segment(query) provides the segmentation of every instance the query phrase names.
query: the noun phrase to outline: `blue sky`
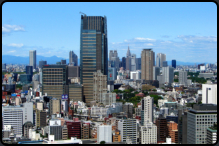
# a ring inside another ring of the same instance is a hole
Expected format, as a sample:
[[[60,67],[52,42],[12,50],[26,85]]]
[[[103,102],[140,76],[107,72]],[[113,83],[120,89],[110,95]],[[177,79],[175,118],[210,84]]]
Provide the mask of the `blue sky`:
[[[88,16],[107,16],[108,42],[108,50],[117,50],[119,55],[120,59],[125,56],[129,45],[131,53],[135,53],[137,57],[140,57],[142,48],[152,48],[155,53],[165,53],[167,61],[174,59],[185,62],[204,62],[213,63],[217,62],[217,7],[215,3],[211,2],[174,2],[157,3],[153,2],[123,3],[95,2],[91,3],[83,2],[58,2],[54,3],[36,2],[8,2],[3,4],[2,9],[2,55],[29,56],[29,50],[37,50],[37,55],[46,56],[56,56],[68,59],[70,50],[73,50],[80,58],[80,30],[81,16],[80,11],[84,13]]]

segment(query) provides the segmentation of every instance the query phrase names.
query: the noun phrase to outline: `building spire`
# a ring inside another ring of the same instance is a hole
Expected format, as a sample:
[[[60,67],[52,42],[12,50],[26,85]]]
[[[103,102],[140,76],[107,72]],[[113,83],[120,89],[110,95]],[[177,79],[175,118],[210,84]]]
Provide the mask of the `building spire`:
[[[130,49],[129,50],[129,45],[128,43],[128,48],[126,56],[131,56]]]

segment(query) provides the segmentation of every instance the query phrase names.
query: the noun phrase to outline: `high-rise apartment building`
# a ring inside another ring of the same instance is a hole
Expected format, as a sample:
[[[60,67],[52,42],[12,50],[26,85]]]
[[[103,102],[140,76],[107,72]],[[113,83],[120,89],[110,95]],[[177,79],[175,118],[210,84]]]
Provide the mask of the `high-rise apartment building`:
[[[145,126],[141,126],[141,144],[157,144],[157,126],[151,122],[147,123]]]
[[[69,54],[69,65],[79,66],[78,65],[78,56],[72,51],[70,51]]]
[[[35,69],[36,69],[36,50],[30,50],[29,53],[29,65],[34,67],[32,68]]]
[[[179,71],[179,84],[183,84],[183,85],[187,86],[187,71]]]
[[[153,97],[147,96],[148,97],[144,97],[142,100],[142,109],[144,112],[144,125],[145,127],[146,123],[151,122],[153,122],[154,117],[152,116],[154,116],[153,111],[153,107],[154,101]]]
[[[187,113],[187,144],[207,144],[207,128],[211,127],[212,126],[216,123],[217,123],[217,105],[213,104],[194,104],[193,107],[193,109],[190,109]]]
[[[202,84],[202,103],[207,104],[216,104],[217,106],[217,84]]]
[[[163,61],[166,61],[166,55],[162,53],[158,53],[156,59],[156,66],[159,67],[163,67]]]
[[[103,75],[99,69],[98,71],[93,73],[93,98],[88,98],[84,97],[86,98],[85,100],[87,104],[87,102],[89,103],[94,100],[96,101],[100,101],[100,94],[103,93],[107,93],[107,75]]]
[[[128,118],[129,119],[122,119],[118,121],[118,130],[120,131],[121,139],[122,142],[126,142],[127,136],[129,136],[132,142],[132,144],[137,144],[137,124],[136,119],[132,119]]]
[[[172,67],[176,68],[176,60],[172,60]]]
[[[66,65],[44,65],[42,69],[42,90],[43,96],[46,92],[48,96],[52,96],[54,98],[61,99],[62,95],[64,94],[68,94],[68,89],[66,85],[68,85],[68,66]]]
[[[108,72],[108,51],[107,24],[107,20],[105,15],[104,17],[98,16],[91,16],[81,15],[81,23],[80,44],[80,79],[81,84],[83,84],[84,88],[85,104],[86,102],[89,107],[90,101],[94,100],[93,99],[93,73],[98,71],[96,70],[100,70],[102,74],[107,76]]]
[[[143,49],[141,53],[141,79],[149,80],[153,80],[153,74],[154,58],[154,51],[153,53],[152,49]]]

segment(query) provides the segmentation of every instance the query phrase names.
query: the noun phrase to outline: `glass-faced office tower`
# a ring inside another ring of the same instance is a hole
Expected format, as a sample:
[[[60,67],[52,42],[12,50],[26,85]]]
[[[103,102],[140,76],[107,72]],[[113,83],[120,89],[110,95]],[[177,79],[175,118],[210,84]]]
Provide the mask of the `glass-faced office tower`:
[[[98,71],[96,70],[101,70],[101,73],[103,73],[103,75],[107,75],[108,69],[108,49],[107,28],[107,20],[105,16],[104,17],[100,16],[91,16],[81,15],[81,22],[80,43],[80,81],[84,88],[83,92],[85,103],[87,103],[87,105],[90,105],[90,101],[94,100],[93,99],[93,73]]]

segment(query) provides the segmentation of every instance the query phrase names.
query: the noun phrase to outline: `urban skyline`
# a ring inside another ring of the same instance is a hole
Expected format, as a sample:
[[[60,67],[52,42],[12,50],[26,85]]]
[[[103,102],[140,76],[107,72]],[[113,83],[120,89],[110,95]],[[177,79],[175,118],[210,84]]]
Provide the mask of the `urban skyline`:
[[[217,51],[216,47],[217,43],[216,10],[215,3],[211,3],[67,3],[15,3],[4,3],[2,9],[3,14],[2,21],[2,55],[28,56],[27,50],[37,50],[37,55],[48,56],[56,56],[66,58],[67,60],[69,51],[73,50],[77,56],[80,56],[80,42],[79,38],[80,34],[80,21],[78,20],[80,17],[80,11],[90,16],[107,16],[109,22],[108,25],[108,55],[110,50],[117,50],[119,59],[125,56],[128,44],[131,52],[135,51],[136,57],[140,58],[141,50],[145,48],[153,48],[155,55],[158,53],[163,53],[167,56],[166,60],[170,61],[175,58],[178,61],[202,62],[215,63]],[[122,12],[117,10],[112,14],[107,11],[110,8],[117,8],[123,6],[129,8],[132,4],[136,9],[147,8],[152,11],[150,14],[140,13],[138,9],[134,13],[124,9]],[[88,6],[101,7],[100,11],[92,11],[92,9],[88,9]],[[61,8],[66,6],[66,10],[57,14],[57,8]],[[30,12],[33,16],[29,18],[29,14],[23,13],[26,11],[31,8]],[[40,5],[42,12],[34,13]],[[20,10],[15,16],[14,11],[15,7]],[[121,20],[115,13],[121,13]],[[74,12],[70,11],[70,7],[75,7]],[[50,12],[46,11],[47,6],[51,6],[49,8]],[[162,17],[157,14],[162,11]],[[107,9],[101,8],[107,5]],[[81,5],[85,6],[79,8],[76,6],[81,6]],[[44,19],[47,17],[51,18],[48,20]],[[9,10],[10,10],[10,13],[4,13]],[[33,24],[37,19],[38,23]],[[63,20],[58,23],[57,20]],[[151,20],[146,23],[145,24],[146,20]],[[205,7],[206,11],[202,12]],[[67,14],[65,18],[63,14]],[[200,15],[202,15],[202,19],[200,19]],[[34,20],[30,24],[30,20]],[[47,38],[43,37],[45,36],[50,36]],[[155,20],[151,18],[158,18]],[[69,24],[73,27],[68,26]],[[36,30],[41,30],[37,32]]]
[[[8,55],[2,56],[2,100],[2,143],[7,144],[214,144],[217,140],[217,63],[204,63],[204,59],[217,61],[210,53],[215,53],[217,37],[210,35],[211,39],[194,36],[178,35],[178,39],[182,39],[181,46],[172,40],[170,36],[163,30],[150,29],[149,25],[162,20],[145,20],[150,15],[156,17],[159,11],[154,11],[151,6],[156,5],[156,8],[171,5],[167,11],[177,10],[179,14],[183,12],[171,7],[180,3],[161,3],[146,3],[148,13],[139,15],[129,12],[135,9],[130,9],[126,15],[118,15],[113,18],[111,14],[103,15],[94,14],[104,12],[111,7],[115,8],[119,5],[127,7],[131,3],[118,3],[114,6],[109,3],[89,3],[94,10],[97,5],[106,7],[99,7],[98,12],[94,11],[90,14],[84,14],[88,3],[61,3],[59,7],[54,3],[42,3],[40,14],[45,14],[39,20],[37,24],[30,22],[31,26],[35,25],[34,36],[25,39],[26,35],[32,34],[31,27],[14,25],[2,25],[3,42],[14,40],[13,44],[3,45],[3,52],[9,51],[11,56],[15,53],[23,57],[25,52],[29,52],[29,64],[9,63],[3,58]],[[186,26],[185,19],[178,19],[173,21],[166,20],[162,23],[154,24],[154,28],[161,26],[167,30],[171,30],[173,36],[179,33],[194,33],[204,27],[196,27],[198,30],[189,31],[194,24]],[[62,17],[62,12],[54,18],[53,9],[60,8],[65,5],[65,13],[71,5],[81,7],[83,11],[77,21],[73,24],[69,21],[71,27],[67,27],[64,20],[70,15]],[[25,3],[25,9],[30,8],[30,17],[28,22],[38,14],[32,14],[35,10],[31,8],[40,6],[39,3]],[[191,65],[177,65],[181,61],[196,61]],[[61,21],[51,25],[46,29],[38,30],[46,24],[50,24],[55,20]],[[174,27],[177,23],[170,26],[164,22],[178,22],[181,21],[182,25]],[[126,40],[121,43],[110,42],[110,37],[114,40],[119,41],[125,38],[135,38]],[[180,8],[187,7],[184,11],[189,10],[190,3],[181,3]],[[191,57],[193,60],[188,59],[192,51],[203,50]],[[6,50],[6,46],[14,47],[20,50]],[[25,45],[14,43],[21,40],[26,41]],[[43,11],[45,5],[50,5],[47,12]],[[208,29],[204,34],[212,34],[212,30]],[[176,28],[186,28],[186,31],[181,29],[175,33]],[[156,38],[158,34],[163,34],[162,39]],[[124,26],[128,17],[131,22]],[[42,59],[42,55],[53,55]],[[51,17],[43,17],[51,12]],[[27,44],[35,44],[33,49]],[[7,57],[14,61],[17,57]],[[21,14],[18,7],[17,17]],[[76,23],[80,23],[80,28],[76,27]],[[139,3],[132,3],[140,8]],[[206,57],[199,57],[203,52]],[[79,55],[77,43],[79,38]],[[115,33],[119,34],[114,36],[108,34]],[[172,16],[180,16],[175,12]],[[51,48],[43,48],[49,44]],[[8,23],[13,21],[8,17]],[[72,36],[72,30],[77,30]],[[67,48],[72,43],[72,49]],[[110,11],[114,14],[118,10]],[[54,31],[57,26],[61,28]],[[118,21],[112,20],[119,17]],[[116,29],[111,30],[111,25]],[[39,50],[38,44],[42,44]],[[165,18],[166,13],[162,13],[164,17]],[[203,5],[198,2],[198,6]],[[68,29],[68,34],[64,31]],[[171,47],[175,46],[178,50]],[[202,63],[197,62],[201,59]],[[80,33],[77,36],[78,29]],[[17,34],[19,38],[15,39]],[[53,54],[58,54],[58,57]]]

